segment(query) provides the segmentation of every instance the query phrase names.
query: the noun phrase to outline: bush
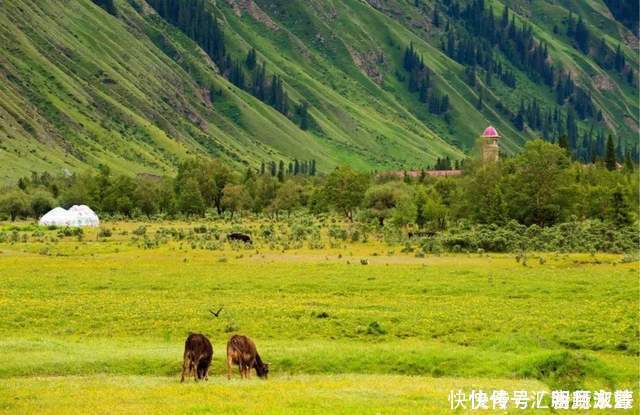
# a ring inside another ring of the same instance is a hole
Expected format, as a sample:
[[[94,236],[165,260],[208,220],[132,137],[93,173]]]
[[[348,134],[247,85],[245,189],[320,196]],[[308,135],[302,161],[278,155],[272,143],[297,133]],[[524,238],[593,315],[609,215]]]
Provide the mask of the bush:
[[[57,234],[59,238],[82,235],[84,232],[82,228],[78,227],[66,227],[64,228],[59,230]]]
[[[373,321],[368,325],[367,330],[367,334],[374,335],[383,335],[387,333],[386,331],[378,321]]]
[[[138,236],[142,236],[146,234],[146,226],[144,225],[142,225],[132,231],[133,234]]]
[[[112,236],[112,230],[109,228],[100,228],[99,232],[98,233],[98,237],[107,238]]]
[[[337,240],[346,241],[348,237],[348,235],[347,231],[337,226],[334,226],[330,227],[328,232],[330,237]]]
[[[240,328],[240,326],[235,322],[230,322],[225,326],[224,331],[226,333],[237,332]]]
[[[611,387],[614,387],[615,381],[610,374],[611,370],[605,366],[602,362],[595,358],[579,353],[575,353],[567,351],[562,351],[533,358],[529,363],[525,365],[520,369],[521,375],[538,379],[555,389],[575,390],[583,388],[585,379],[587,376],[601,379]]]

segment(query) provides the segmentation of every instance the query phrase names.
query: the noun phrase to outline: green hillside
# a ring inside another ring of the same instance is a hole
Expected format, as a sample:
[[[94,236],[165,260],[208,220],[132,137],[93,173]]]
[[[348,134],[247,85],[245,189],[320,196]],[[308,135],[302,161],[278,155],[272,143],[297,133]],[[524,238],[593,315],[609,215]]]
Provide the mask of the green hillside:
[[[527,139],[542,136],[553,141],[566,134],[576,158],[597,157],[599,144],[608,133],[618,138],[620,154],[629,150],[637,157],[638,111],[637,37],[599,0],[428,1],[424,0],[206,0],[189,2],[157,0],[112,0],[81,0],[65,3],[19,0],[0,3],[0,182],[28,174],[32,171],[71,172],[106,164],[118,172],[165,174],[174,172],[177,162],[191,155],[220,157],[240,166],[280,160],[315,160],[321,173],[340,163],[363,169],[403,169],[433,165],[440,156],[460,160],[472,151],[474,140],[486,125],[494,124],[503,136],[503,152],[514,154]],[[537,45],[549,52],[534,62],[554,70],[547,83],[540,80],[532,65],[518,65],[491,35],[471,25],[464,7],[482,8],[485,18],[500,21],[506,2],[510,8],[509,21],[517,28],[528,26],[526,60]],[[409,45],[418,58],[418,68],[403,66]],[[464,44],[481,45],[470,65]],[[245,59],[255,48],[255,64]],[[559,99],[557,84],[567,91]],[[562,82],[564,73],[570,74],[570,83]],[[588,32],[587,46],[579,33]],[[446,47],[451,37],[455,53]],[[263,81],[257,81],[264,63]],[[580,25],[575,35],[569,29]]]

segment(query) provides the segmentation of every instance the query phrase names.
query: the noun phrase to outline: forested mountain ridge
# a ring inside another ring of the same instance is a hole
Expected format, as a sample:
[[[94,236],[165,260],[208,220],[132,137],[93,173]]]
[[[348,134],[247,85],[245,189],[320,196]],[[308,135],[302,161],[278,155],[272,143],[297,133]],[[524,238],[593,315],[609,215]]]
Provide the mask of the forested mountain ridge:
[[[503,152],[515,153],[527,139],[542,137],[563,142],[577,158],[587,162],[603,157],[606,135],[614,135],[621,159],[627,151],[637,158],[638,96],[637,22],[624,13],[626,1],[521,1],[287,0],[85,0],[58,2],[20,0],[0,3],[0,164],[0,179],[14,178],[32,171],[72,171],[105,164],[120,172],[165,174],[173,172],[177,163],[193,154],[220,157],[239,165],[259,166],[261,162],[307,160],[323,172],[340,163],[363,169],[404,169],[433,165],[438,157],[460,159],[471,153],[475,138],[487,124],[494,124],[503,135]]]

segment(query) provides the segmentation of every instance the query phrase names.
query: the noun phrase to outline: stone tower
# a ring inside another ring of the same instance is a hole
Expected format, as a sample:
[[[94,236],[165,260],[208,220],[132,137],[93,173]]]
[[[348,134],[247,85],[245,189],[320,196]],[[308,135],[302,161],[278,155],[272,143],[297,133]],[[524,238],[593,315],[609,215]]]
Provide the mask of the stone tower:
[[[481,151],[482,155],[482,159],[483,163],[494,163],[498,161],[499,157],[499,151],[498,140],[500,137],[497,131],[493,126],[488,126],[484,131],[481,137],[482,143]]]

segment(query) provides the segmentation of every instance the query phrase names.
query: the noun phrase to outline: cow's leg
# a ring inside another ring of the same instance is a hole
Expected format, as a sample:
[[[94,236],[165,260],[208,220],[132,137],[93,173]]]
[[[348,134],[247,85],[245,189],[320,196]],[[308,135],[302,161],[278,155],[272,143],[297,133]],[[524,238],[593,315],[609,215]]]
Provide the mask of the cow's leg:
[[[183,383],[185,378],[185,371],[186,373],[189,365],[189,360],[187,356],[185,355],[183,359],[182,369],[181,378],[181,383]],[[188,376],[189,376],[188,372],[187,375]]]
[[[199,360],[194,360],[196,361],[192,361],[192,365],[194,377],[194,381],[198,382],[198,370]]]
[[[229,381],[231,378],[232,362],[232,358],[228,353],[227,358],[227,377]]]
[[[251,379],[251,371],[252,369],[255,365],[255,360],[252,360],[247,367],[247,378],[250,379]]]

